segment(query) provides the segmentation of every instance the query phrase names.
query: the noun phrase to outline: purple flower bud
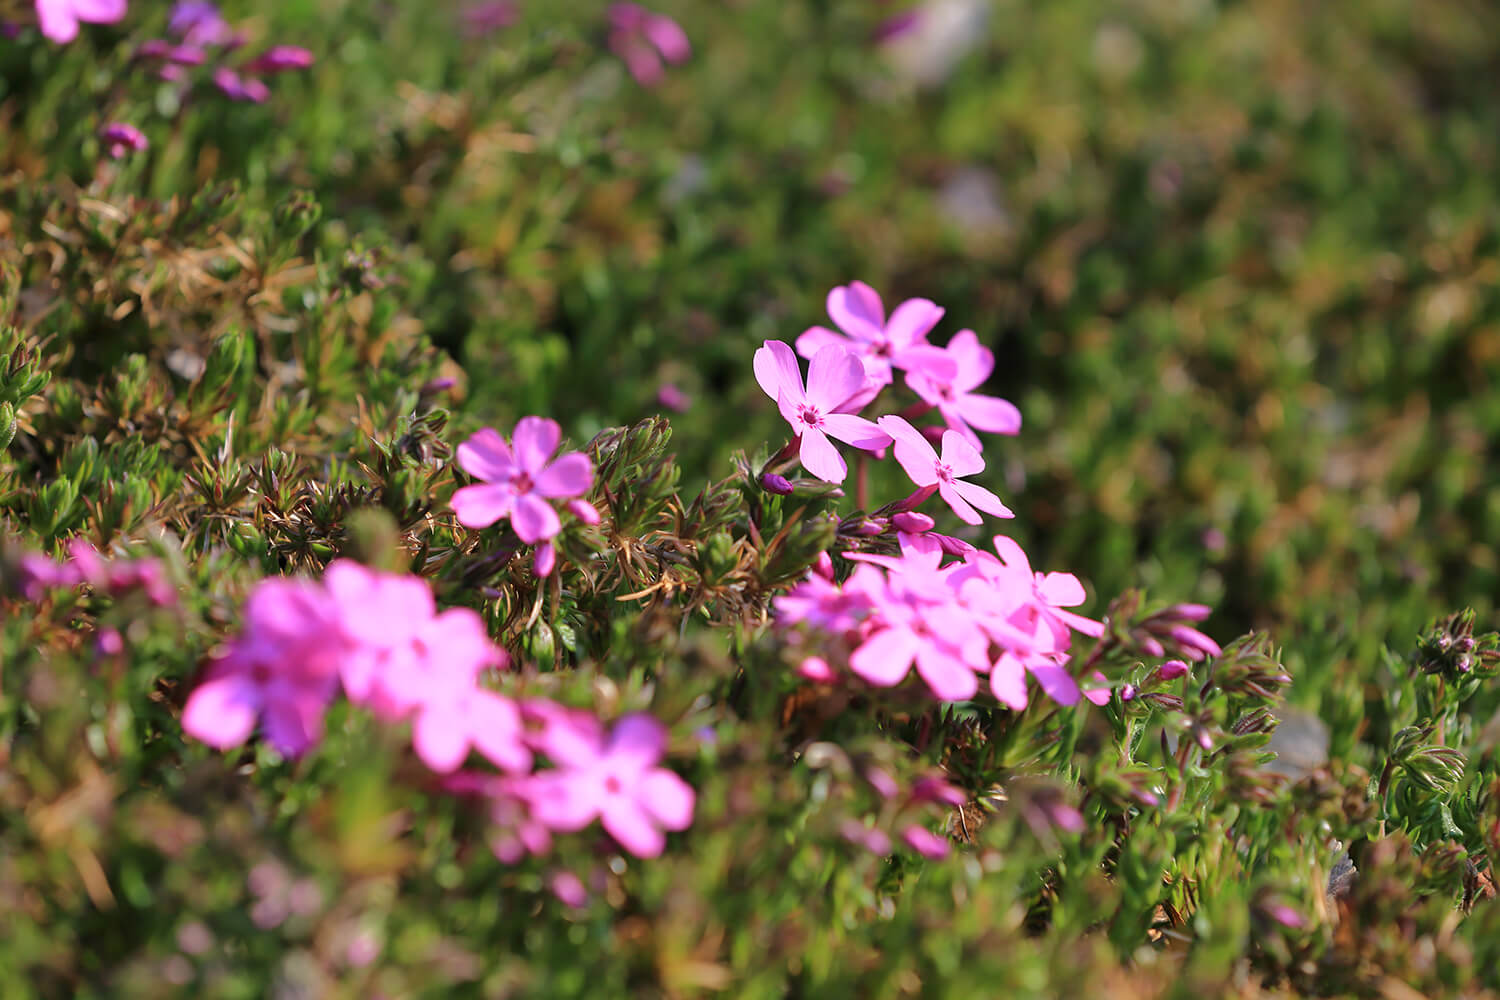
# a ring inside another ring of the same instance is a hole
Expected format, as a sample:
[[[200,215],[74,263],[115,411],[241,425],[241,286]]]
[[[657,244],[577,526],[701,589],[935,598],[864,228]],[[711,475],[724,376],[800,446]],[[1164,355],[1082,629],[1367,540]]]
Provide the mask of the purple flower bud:
[[[1059,828],[1070,833],[1079,833],[1085,828],[1084,816],[1073,806],[1062,803],[1053,803],[1044,807],[1052,823]]]
[[[133,126],[125,123],[109,123],[101,128],[99,134],[108,155],[113,159],[120,159],[129,151],[143,152],[150,146],[146,136]]]
[[[1216,642],[1201,632],[1188,626],[1174,625],[1169,631],[1171,637],[1182,646],[1189,659],[1201,660],[1204,654],[1211,656],[1218,656],[1222,650]]]
[[[1205,620],[1212,612],[1212,608],[1206,605],[1191,603],[1180,603],[1170,607],[1164,612],[1164,616],[1183,621],[1195,622]]]
[[[98,634],[96,640],[96,649],[101,655],[110,656],[118,655],[124,648],[122,636],[118,630],[111,628],[104,628]]]
[[[534,572],[540,578],[544,578],[550,575],[555,567],[556,557],[556,551],[550,542],[544,542],[537,547],[534,557]]]
[[[831,683],[836,679],[836,675],[827,662],[821,657],[812,656],[804,659],[797,668],[798,675],[816,683]]]
[[[565,506],[568,511],[581,522],[591,526],[599,524],[602,518],[597,509],[591,504],[581,499],[568,500]]]
[[[457,385],[457,378],[452,376],[439,376],[432,379],[422,385],[419,390],[419,395],[423,397],[430,397],[447,391]]]
[[[1135,685],[1126,683],[1119,688],[1119,694],[1122,702],[1128,702],[1133,700],[1138,696],[1138,691]]]
[[[1278,903],[1265,906],[1265,912],[1270,918],[1286,927],[1295,929],[1305,926],[1305,920],[1296,910],[1285,904]]]
[[[835,579],[835,571],[829,552],[820,552],[813,566],[813,572],[827,580],[832,581]]]
[[[549,887],[555,897],[568,906],[576,909],[585,906],[588,900],[588,893],[582,882],[575,874],[565,871],[560,871],[552,874],[549,880]]]
[[[1174,659],[1161,664],[1157,671],[1158,680],[1170,681],[1187,675],[1191,670],[1185,661]]]
[[[921,11],[913,9],[891,17],[878,24],[872,33],[871,40],[877,45],[886,43],[910,33],[917,27],[921,20]]]
[[[226,67],[216,70],[213,76],[213,82],[224,94],[234,100],[247,101],[255,103],[262,103],[269,99],[269,89],[263,81],[252,77],[241,77],[239,73]]]
[[[1141,649],[1148,657],[1155,658],[1159,658],[1165,656],[1166,652],[1161,642],[1154,637],[1149,635],[1145,635],[1140,638],[1139,644]]]
[[[902,838],[910,847],[929,859],[938,860],[946,857],[950,850],[949,842],[944,838],[921,826],[913,825],[906,828],[902,833]]]
[[[885,532],[888,524],[882,519],[865,518],[859,525],[856,530],[858,534],[869,537],[877,536]]]
[[[974,546],[963,540],[933,532],[928,536],[936,539],[944,553],[954,557],[963,558],[976,551]]]
[[[782,476],[771,473],[765,473],[760,478],[760,484],[763,489],[772,494],[783,496],[789,495],[793,492],[793,488],[789,480]]]
[[[248,64],[244,69],[253,74],[265,74],[310,68],[314,61],[314,55],[309,49],[295,46],[278,45],[270,48]]]
[[[892,516],[891,522],[898,530],[912,534],[921,534],[931,530],[935,527],[935,520],[929,516],[919,512],[903,511]]]
[[[490,0],[470,7],[461,15],[469,35],[484,35],[509,26],[517,21],[518,7],[515,0]]]
[[[876,767],[868,767],[865,772],[865,777],[867,781],[883,798],[888,799],[894,798],[899,792],[899,787],[894,779],[885,771]]]
[[[964,792],[945,780],[934,777],[923,777],[912,786],[911,797],[912,802],[928,802],[945,804],[956,807],[967,804],[967,798]]]
[[[673,384],[667,383],[659,387],[656,398],[659,405],[667,409],[680,413],[687,411],[690,405],[691,400],[680,388]]]

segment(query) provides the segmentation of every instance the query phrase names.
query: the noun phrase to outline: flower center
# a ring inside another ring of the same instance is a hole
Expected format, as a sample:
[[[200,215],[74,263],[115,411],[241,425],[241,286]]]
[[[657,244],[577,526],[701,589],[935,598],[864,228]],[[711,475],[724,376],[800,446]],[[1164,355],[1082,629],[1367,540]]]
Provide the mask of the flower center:
[[[935,472],[940,482],[947,483],[952,483],[955,477],[950,466],[940,462],[935,467]]]
[[[805,404],[799,407],[798,416],[801,423],[808,427],[816,428],[820,426],[822,422],[822,416],[820,412],[816,407]]]
[[[622,790],[622,784],[616,776],[611,775],[605,779],[604,784],[605,790],[611,794],[619,794]]]
[[[530,476],[524,472],[518,472],[511,477],[510,484],[514,492],[518,495],[527,494],[533,491],[534,484]]]

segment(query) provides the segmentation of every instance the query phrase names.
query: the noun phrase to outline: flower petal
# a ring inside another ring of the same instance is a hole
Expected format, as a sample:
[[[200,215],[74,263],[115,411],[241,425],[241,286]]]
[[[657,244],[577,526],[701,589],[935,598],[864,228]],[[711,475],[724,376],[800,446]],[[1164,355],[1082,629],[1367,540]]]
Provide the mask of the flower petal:
[[[849,348],[852,342],[844,335],[821,326],[815,326],[806,330],[795,340],[796,353],[810,360],[821,348],[832,345]]]
[[[952,489],[972,506],[995,517],[1006,518],[1014,517],[1014,513],[993,492],[976,484],[956,479],[952,484]]]
[[[457,461],[464,471],[478,479],[489,482],[502,482],[507,480],[515,473],[516,463],[514,455],[502,436],[494,428],[483,428],[457,447]]]
[[[982,523],[982,518],[966,501],[955,487],[959,485],[969,485],[957,482],[940,484],[938,488],[939,495],[950,507],[958,517],[966,523],[976,525]]]
[[[666,748],[667,734],[663,725],[653,717],[644,713],[633,713],[620,719],[610,734],[606,755],[621,766],[636,771],[643,771],[655,765],[660,759]]]
[[[253,732],[261,706],[262,694],[245,674],[234,672],[200,684],[188,698],[181,719],[182,729],[191,736],[220,750],[242,744]]]
[[[823,417],[823,425],[827,434],[863,450],[874,450],[890,446],[892,442],[892,438],[874,422],[846,413],[832,413]]]
[[[1022,417],[1018,408],[1008,401],[1000,398],[977,394],[968,394],[961,397],[955,402],[954,407],[965,422],[989,433],[1018,434],[1022,424]]]
[[[665,836],[654,823],[641,805],[629,799],[617,798],[610,802],[601,815],[602,824],[607,832],[629,852],[641,858],[653,858],[659,856],[665,845]]]
[[[942,462],[951,467],[955,476],[966,477],[982,472],[985,467],[985,462],[979,450],[962,435],[952,430],[945,430],[941,439],[942,449]]]
[[[834,411],[851,397],[863,389],[866,381],[865,366],[855,354],[838,345],[828,345],[819,350],[810,362],[806,390],[807,400],[825,413]]]
[[[978,386],[988,379],[994,368],[994,357],[992,352],[980,343],[974,331],[966,329],[960,331],[951,338],[945,348],[957,361],[957,373],[954,378],[954,387],[962,392]]]
[[[894,451],[897,461],[916,485],[924,487],[937,483],[936,465],[938,461],[937,453],[918,430],[903,418],[895,415],[888,415],[878,418],[877,425],[893,439]]]
[[[533,483],[536,494],[550,498],[565,498],[578,496],[586,492],[593,483],[593,465],[584,452],[571,452],[561,456],[546,467]]]
[[[911,346],[925,341],[928,333],[943,317],[946,310],[927,299],[917,298],[907,300],[898,305],[885,325],[885,334],[892,344],[901,347]]]
[[[1017,711],[1025,708],[1028,701],[1025,679],[1025,670],[1021,662],[1009,654],[1004,654],[997,661],[991,673],[990,679],[992,692],[1000,702]]]
[[[534,479],[539,476],[557,449],[561,436],[560,426],[554,420],[536,416],[527,416],[518,421],[512,436],[513,447],[517,462],[523,471]]]
[[[1037,586],[1037,591],[1049,605],[1056,607],[1072,607],[1083,603],[1087,599],[1086,591],[1075,575],[1066,573],[1054,572],[1046,574]]]
[[[778,400],[784,396],[789,404],[794,407],[806,400],[801,374],[795,355],[790,347],[781,341],[765,341],[753,357],[753,369],[757,382],[771,399]]]
[[[508,486],[481,483],[461,488],[455,492],[450,500],[450,504],[460,524],[470,528],[485,528],[510,514],[516,499],[514,491]]]
[[[878,340],[883,336],[884,320],[883,305],[879,296],[870,286],[854,280],[850,285],[836,287],[829,292],[826,303],[828,313],[838,327],[855,339],[867,341]]]
[[[446,706],[429,705],[423,707],[416,716],[413,726],[413,745],[419,757],[436,773],[445,774],[454,771],[467,757],[470,745],[469,730],[463,718],[456,712]]]
[[[1027,669],[1037,680],[1043,691],[1054,701],[1063,705],[1072,705],[1077,703],[1080,697],[1080,690],[1078,685],[1064,667],[1049,659],[1037,658],[1027,662]]]
[[[978,680],[972,669],[959,659],[949,654],[933,641],[921,643],[916,652],[917,671],[934,695],[945,701],[965,701],[971,699],[978,691]]]
[[[561,530],[561,523],[558,515],[551,505],[537,495],[529,493],[516,498],[514,508],[511,513],[511,525],[524,543],[532,544],[552,538]]]
[[[850,657],[850,669],[872,684],[885,687],[893,686],[901,682],[909,672],[920,642],[917,636],[907,628],[887,628],[872,634]]]
[[[675,773],[663,768],[656,768],[646,774],[639,788],[638,799],[655,820],[664,828],[676,831],[686,829],[692,822],[695,804],[695,790]]]
[[[802,434],[799,456],[801,463],[809,473],[826,482],[837,483],[843,482],[847,475],[847,466],[837,449],[822,431],[814,428],[806,428]]]

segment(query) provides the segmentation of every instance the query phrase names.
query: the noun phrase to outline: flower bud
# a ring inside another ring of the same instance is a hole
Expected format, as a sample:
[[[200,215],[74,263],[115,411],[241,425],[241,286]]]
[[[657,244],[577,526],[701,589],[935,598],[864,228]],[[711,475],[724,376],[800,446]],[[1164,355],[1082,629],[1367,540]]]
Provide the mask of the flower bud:
[[[601,515],[593,505],[580,499],[568,500],[565,506],[568,511],[581,522],[590,526],[599,524],[601,520]]]
[[[783,496],[789,495],[793,492],[793,488],[789,480],[782,476],[772,473],[765,473],[760,478],[760,485],[766,491],[773,494]]]
[[[920,534],[931,530],[936,526],[933,518],[920,512],[904,511],[897,513],[891,517],[891,522],[898,530],[912,534]]]

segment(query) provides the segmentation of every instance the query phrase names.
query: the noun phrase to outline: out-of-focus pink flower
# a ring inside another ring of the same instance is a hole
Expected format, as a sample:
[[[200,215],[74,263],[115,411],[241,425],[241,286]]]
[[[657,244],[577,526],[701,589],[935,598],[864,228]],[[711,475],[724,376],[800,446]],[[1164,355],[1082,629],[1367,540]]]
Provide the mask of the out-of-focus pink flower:
[[[213,72],[213,82],[220,91],[232,99],[257,103],[263,103],[269,99],[270,93],[269,88],[262,80],[252,77],[244,77],[238,72],[227,67],[221,67]]]
[[[104,142],[107,154],[113,159],[119,159],[132,151],[140,152],[145,150],[150,146],[146,136],[133,126],[125,123],[108,123],[100,129],[100,138]]]
[[[970,524],[979,524],[983,520],[974,508],[1001,518],[1014,517],[1013,512],[990,491],[960,478],[984,471],[985,463],[978,450],[960,434],[950,430],[943,434],[941,457],[918,430],[900,416],[881,416],[877,425],[893,438],[896,459],[918,487],[936,487],[938,493],[962,520]]]
[[[798,675],[807,680],[817,683],[831,683],[837,679],[837,675],[824,658],[814,656],[803,658],[797,669]]]
[[[565,505],[565,509],[582,523],[591,526],[598,525],[602,519],[600,513],[592,504],[580,499],[571,499]]]
[[[199,46],[226,46],[236,41],[236,36],[214,3],[203,0],[183,0],[173,7],[168,23],[168,31],[182,39],[184,43]]]
[[[690,398],[677,386],[667,382],[659,388],[657,394],[657,403],[667,409],[680,413],[687,411],[691,403]]]
[[[247,603],[245,629],[228,653],[211,667],[207,679],[192,692],[183,711],[182,726],[189,735],[222,750],[245,742],[260,721],[266,740],[287,757],[299,756],[321,737],[323,713],[336,692],[340,660],[346,647],[334,602],[321,587],[304,580],[270,579],[260,582]]]
[[[584,907],[588,901],[588,892],[582,881],[574,873],[566,871],[556,871],[549,877],[549,887],[555,897],[568,906],[577,909]]]
[[[923,827],[913,824],[902,831],[901,837],[911,848],[929,859],[938,860],[946,858],[950,851],[950,845],[947,839],[938,835]]]
[[[545,541],[537,546],[534,553],[533,570],[537,578],[544,578],[550,575],[555,567],[556,561],[556,550],[550,541]]]
[[[513,436],[514,450],[496,430],[484,428],[458,447],[458,465],[482,482],[457,490],[450,501],[460,523],[471,528],[484,528],[508,516],[517,535],[529,545],[550,539],[561,530],[561,523],[549,500],[577,497],[589,490],[593,477],[592,463],[583,452],[572,452],[553,458],[562,435],[558,423],[542,417],[524,417],[517,423]]]
[[[847,465],[829,437],[869,451],[890,445],[890,437],[872,422],[840,410],[864,384],[864,370],[858,358],[838,345],[829,345],[817,353],[810,363],[805,389],[796,356],[788,345],[779,341],[766,341],[755,354],[753,366],[758,385],[776,402],[781,413],[800,438],[799,459],[809,473],[827,482],[841,483],[847,475]]]
[[[502,770],[519,773],[531,769],[532,755],[524,743],[520,710],[510,699],[479,687],[477,681],[484,669],[507,662],[504,652],[490,642],[481,618],[469,608],[454,608],[436,614],[430,590],[420,578],[379,573],[347,560],[336,560],[325,574],[325,584],[338,605],[340,624],[351,646],[340,662],[346,693],[387,720],[411,717],[414,750],[431,769],[439,773],[452,772],[474,748]]]
[[[863,363],[866,380],[861,392],[855,396],[849,408],[858,410],[893,380],[892,368],[929,372],[938,378],[951,379],[955,374],[955,361],[945,350],[926,343],[927,335],[945,313],[943,309],[927,299],[911,299],[900,303],[887,321],[880,295],[866,283],[854,281],[847,286],[838,286],[829,292],[826,302],[828,314],[841,333],[816,325],[798,336],[795,346],[799,354],[809,359],[831,344],[853,351]]]
[[[510,26],[515,23],[519,15],[519,7],[515,0],[487,0],[470,6],[462,12],[462,20],[467,33],[472,36],[486,35]]]
[[[608,833],[627,850],[639,857],[657,857],[665,845],[665,830],[684,830],[691,824],[695,802],[694,790],[672,771],[657,766],[666,748],[666,733],[659,722],[647,715],[635,714],[622,718],[608,737],[554,744],[547,753],[560,768],[535,774],[526,784],[533,816],[554,831],[577,831],[598,818]]]
[[[1001,434],[1017,434],[1021,426],[1021,413],[1010,401],[972,392],[986,381],[994,368],[993,352],[979,343],[974,331],[962,330],[943,348],[955,361],[951,376],[944,377],[943,373],[931,367],[910,370],[906,376],[907,384],[926,402],[938,408],[948,426],[962,435],[969,443],[977,448],[981,445],[973,428]]]
[[[294,70],[308,69],[314,62],[314,54],[309,50],[300,46],[276,45],[268,49],[245,66],[243,71],[253,74],[270,74]]]
[[[54,42],[61,43],[71,42],[77,36],[80,23],[113,23],[124,17],[127,7],[126,0],[36,0],[36,10],[43,35]]]
[[[914,30],[921,22],[921,10],[913,9],[892,16],[879,23],[872,33],[871,40],[877,44],[885,43],[908,34]]]
[[[683,29],[671,18],[651,12],[633,3],[614,3],[609,9],[608,16],[610,23],[609,46],[625,63],[628,70],[639,84],[650,87],[659,83],[663,76],[663,61],[678,65],[691,57],[691,45]]]

